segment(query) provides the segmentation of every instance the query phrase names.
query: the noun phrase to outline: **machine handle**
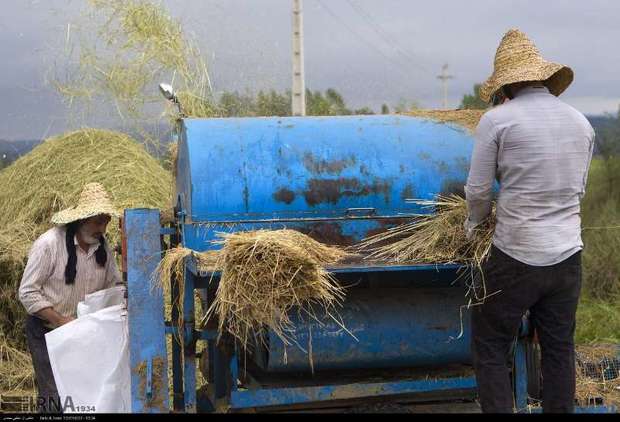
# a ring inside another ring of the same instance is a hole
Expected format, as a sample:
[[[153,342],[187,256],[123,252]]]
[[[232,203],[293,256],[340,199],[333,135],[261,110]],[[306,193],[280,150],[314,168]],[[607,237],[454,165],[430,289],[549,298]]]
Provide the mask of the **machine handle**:
[[[371,216],[376,215],[376,208],[348,208],[345,212],[345,216]]]

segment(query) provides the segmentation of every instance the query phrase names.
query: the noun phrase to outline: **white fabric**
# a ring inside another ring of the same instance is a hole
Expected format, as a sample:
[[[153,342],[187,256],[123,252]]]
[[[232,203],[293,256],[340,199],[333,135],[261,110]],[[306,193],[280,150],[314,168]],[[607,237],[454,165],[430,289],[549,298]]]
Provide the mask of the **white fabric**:
[[[475,143],[468,180],[465,189],[471,224],[475,225],[483,220],[490,212],[493,182],[497,179],[500,185],[496,216],[497,220],[493,241],[494,245],[513,258],[529,265],[540,266],[555,265],[582,249],[580,209],[580,202],[585,192],[586,181],[594,145],[594,130],[582,114],[553,95],[544,87],[528,87],[519,92],[515,98],[486,112],[481,119],[475,133]]]
[[[98,291],[94,293],[86,295],[83,302],[78,303],[77,310],[77,318],[98,311],[105,308],[123,303],[126,287],[124,286],[116,286],[111,288]]]
[[[75,407],[65,409],[66,413],[78,412],[113,413],[129,413],[131,409],[131,389],[129,355],[128,325],[125,307],[121,304],[108,307],[82,316],[50,332],[45,335],[50,361],[61,403],[66,403],[69,396]]]

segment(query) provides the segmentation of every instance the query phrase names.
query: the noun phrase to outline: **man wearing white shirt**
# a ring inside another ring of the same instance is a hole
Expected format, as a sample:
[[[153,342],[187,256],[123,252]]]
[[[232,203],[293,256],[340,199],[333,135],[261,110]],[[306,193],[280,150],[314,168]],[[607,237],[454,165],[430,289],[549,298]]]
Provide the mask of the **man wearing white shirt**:
[[[499,193],[496,204],[496,225],[490,257],[483,267],[486,298],[481,306],[472,308],[472,349],[482,411],[496,413],[513,411],[512,389],[509,374],[510,360],[508,356],[525,312],[530,311],[530,319],[537,332],[542,352],[543,412],[572,412],[574,408],[575,378],[574,336],[576,311],[581,285],[581,235],[580,202],[585,192],[586,180],[594,145],[594,131],[584,115],[557,98],[573,81],[573,70],[563,65],[545,61],[524,33],[513,29],[506,33],[496,53],[494,74],[483,84],[480,92],[483,100],[497,104],[500,97],[508,100],[483,114],[475,133],[475,143],[468,180],[465,189],[469,214],[464,228],[470,237],[478,225],[489,215],[494,181],[499,181]]]

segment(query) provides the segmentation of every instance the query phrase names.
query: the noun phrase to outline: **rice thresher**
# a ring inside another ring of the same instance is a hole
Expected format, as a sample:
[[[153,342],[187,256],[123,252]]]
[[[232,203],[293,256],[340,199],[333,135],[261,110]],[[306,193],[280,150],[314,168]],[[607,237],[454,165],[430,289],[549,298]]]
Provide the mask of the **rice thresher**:
[[[465,281],[459,265],[400,265],[350,261],[327,269],[347,288],[345,301],[339,313],[346,328],[332,322],[295,319],[298,345],[286,347],[273,333],[265,333],[268,344],[246,351],[224,337],[217,343],[217,325],[198,326],[195,305],[196,290],[208,307],[216,291],[219,273],[201,272],[190,260],[186,260],[184,281],[172,280],[172,294],[183,303],[182,313],[173,305],[171,321],[164,321],[164,294],[151,289],[149,281],[165,247],[178,244],[197,251],[212,250],[215,233],[259,229],[296,229],[323,243],[347,246],[429,210],[404,200],[410,198],[433,199],[436,195],[463,192],[474,140],[459,126],[406,116],[386,115],[382,116],[180,119],[177,130],[178,152],[176,163],[176,205],[172,224],[162,225],[159,210],[126,209],[123,221],[124,264],[127,275],[133,412],[167,411],[171,399],[173,410],[191,412],[328,408],[382,399],[421,403],[475,400],[476,381],[471,367],[470,334]],[[517,408],[526,409],[529,395],[536,395],[540,376],[534,347],[525,322],[514,351],[514,391]],[[196,379],[202,373],[205,384],[200,389]]]

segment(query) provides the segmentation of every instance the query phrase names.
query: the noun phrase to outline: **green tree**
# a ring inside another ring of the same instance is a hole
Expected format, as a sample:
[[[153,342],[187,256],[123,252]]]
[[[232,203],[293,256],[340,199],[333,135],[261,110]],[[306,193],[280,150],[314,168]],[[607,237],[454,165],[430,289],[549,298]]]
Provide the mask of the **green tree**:
[[[221,94],[218,104],[219,114],[224,117],[243,117],[255,115],[256,111],[256,106],[254,97],[248,94],[241,94],[235,91],[236,92],[225,92]]]
[[[382,104],[381,109],[381,114],[389,114],[390,112],[389,106],[386,104]]]
[[[371,115],[375,114],[373,110],[368,107],[363,107],[359,109],[356,109],[353,113],[353,114],[358,115]]]
[[[306,114],[316,116],[326,116],[331,115],[330,111],[330,106],[329,102],[323,95],[320,91],[315,91],[313,92],[307,88],[306,93]]]
[[[342,96],[337,90],[330,88],[325,91],[325,95],[319,91],[306,90],[306,111],[307,115],[326,116],[351,115],[352,111],[348,109]]]
[[[473,94],[465,94],[463,98],[461,103],[460,108],[465,109],[484,109],[488,108],[488,104],[483,101],[480,97],[480,92],[481,84],[475,84],[473,88]]]
[[[278,93],[272,89],[267,93],[260,91],[257,96],[256,101],[256,115],[261,116],[289,116],[292,114],[291,105],[291,92],[288,90],[283,94]]]

